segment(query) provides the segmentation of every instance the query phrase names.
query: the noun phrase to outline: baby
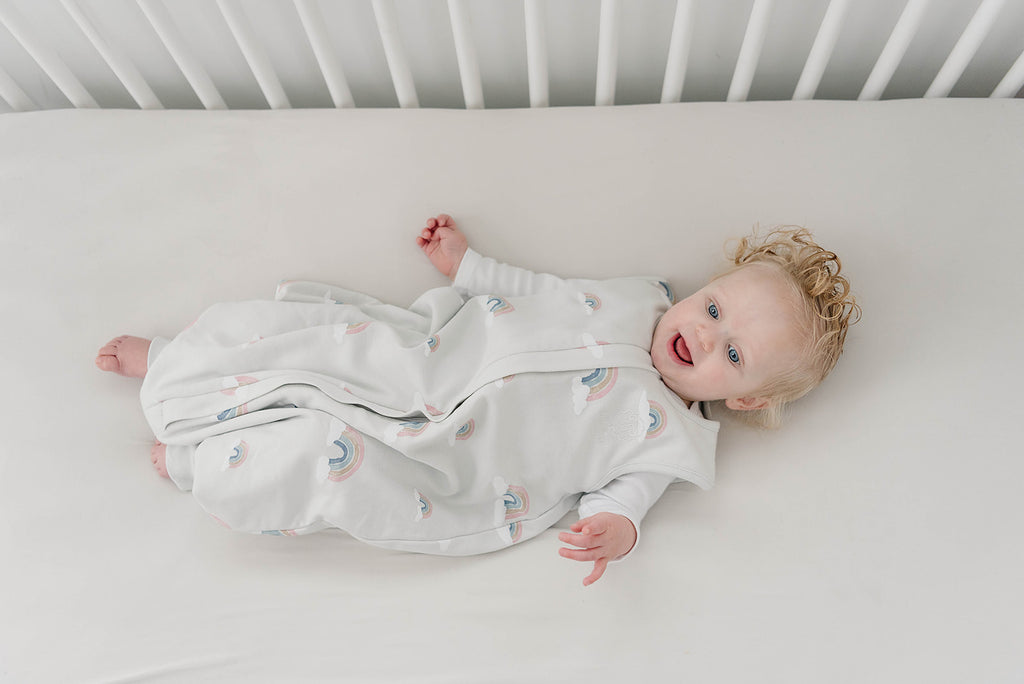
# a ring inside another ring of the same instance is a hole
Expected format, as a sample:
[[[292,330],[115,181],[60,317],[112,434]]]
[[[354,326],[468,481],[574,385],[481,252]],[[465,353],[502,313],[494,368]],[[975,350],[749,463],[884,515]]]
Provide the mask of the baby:
[[[562,557],[595,564],[583,585],[599,580],[608,564],[634,550],[641,518],[674,480],[711,487],[718,425],[701,408],[716,400],[765,427],[777,427],[784,406],[819,384],[837,362],[848,328],[860,314],[835,254],[821,249],[804,229],[774,231],[763,240],[742,239],[732,268],[677,304],[666,282],[654,279],[566,280],[497,263],[474,252],[449,215],[429,219],[417,239],[420,249],[454,286],[429,291],[405,310],[358,293],[316,283],[282,282],[275,301],[215,305],[172,341],[120,336],[101,349],[95,363],[103,370],[144,379],[141,397],[147,420],[158,438],[150,457],[158,472],[194,494],[202,507],[228,528],[289,536],[337,527],[370,544],[402,550],[456,555],[489,552],[537,535],[577,505],[581,516],[560,538]]]

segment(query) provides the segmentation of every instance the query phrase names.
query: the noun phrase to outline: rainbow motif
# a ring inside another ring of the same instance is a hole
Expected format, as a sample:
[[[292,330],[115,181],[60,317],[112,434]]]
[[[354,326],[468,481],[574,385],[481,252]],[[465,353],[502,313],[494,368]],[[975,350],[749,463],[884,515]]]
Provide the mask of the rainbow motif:
[[[596,369],[588,375],[582,378],[581,381],[585,386],[589,387],[589,393],[585,401],[595,401],[602,398],[608,394],[616,382],[618,373],[617,368],[600,368]]]
[[[298,536],[298,532],[294,530],[265,530],[260,533],[264,535],[277,536]]]
[[[664,432],[667,424],[665,409],[656,401],[649,401],[649,424],[645,438],[646,439],[656,438]]]
[[[429,337],[426,342],[426,355],[435,352],[439,348],[440,342],[440,336],[435,334]]]
[[[406,421],[399,424],[402,428],[396,435],[400,437],[415,436],[422,434],[430,423],[427,421]]]
[[[522,536],[522,525],[517,521],[509,524],[509,531],[512,543],[515,543],[521,540]]]
[[[236,468],[241,466],[246,460],[249,454],[249,445],[244,440],[240,440],[233,448],[233,453],[228,460],[228,468]]]
[[[217,420],[220,421],[231,419],[239,415],[243,415],[248,413],[248,404],[246,403],[239,406],[228,409],[217,415]]]
[[[362,463],[364,447],[361,435],[353,429],[346,427],[341,435],[332,443],[341,450],[341,455],[329,458],[328,463],[330,469],[327,478],[333,482],[340,482],[352,476],[358,469]]]
[[[510,485],[507,490],[504,496],[504,503],[506,511],[505,517],[506,521],[521,517],[529,511],[529,497],[525,488],[521,486]]]
[[[433,510],[432,504],[428,498],[418,492],[416,492],[419,507],[416,520],[418,521],[430,518]]]
[[[444,411],[440,410],[433,406],[428,404],[424,404],[424,409],[427,414],[434,416],[439,416],[444,414]]]
[[[456,440],[466,440],[475,432],[475,421],[471,418],[468,422],[463,424],[457,431],[455,437]]]
[[[509,313],[515,310],[513,306],[508,301],[501,297],[497,296],[490,296],[487,301],[487,307],[495,317],[501,315]]]
[[[367,321],[365,322],[348,324],[346,328],[345,334],[348,335],[355,334],[363,331],[370,325],[371,321]]]
[[[600,309],[602,305],[602,301],[597,295],[590,293],[583,293],[584,297],[584,304],[590,308],[595,311]]]
[[[669,283],[665,281],[659,281],[658,283],[661,287],[670,303],[675,303],[675,298],[674,291]]]

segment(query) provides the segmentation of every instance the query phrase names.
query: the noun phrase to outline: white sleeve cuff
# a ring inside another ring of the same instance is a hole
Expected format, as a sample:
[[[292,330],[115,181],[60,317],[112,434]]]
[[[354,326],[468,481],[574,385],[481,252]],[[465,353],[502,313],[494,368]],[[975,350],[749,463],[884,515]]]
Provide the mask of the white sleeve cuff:
[[[468,296],[472,293],[469,286],[472,281],[473,274],[477,267],[484,258],[479,253],[468,247],[461,260],[453,285],[460,294],[464,296]]]

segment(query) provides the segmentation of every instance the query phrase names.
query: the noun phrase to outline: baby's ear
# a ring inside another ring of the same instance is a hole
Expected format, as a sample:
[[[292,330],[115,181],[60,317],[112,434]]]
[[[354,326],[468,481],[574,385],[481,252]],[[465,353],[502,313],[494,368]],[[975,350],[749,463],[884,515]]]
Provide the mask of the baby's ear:
[[[725,403],[728,408],[734,410],[742,411],[762,409],[766,407],[770,404],[770,400],[763,397],[745,397],[734,399],[726,399]]]

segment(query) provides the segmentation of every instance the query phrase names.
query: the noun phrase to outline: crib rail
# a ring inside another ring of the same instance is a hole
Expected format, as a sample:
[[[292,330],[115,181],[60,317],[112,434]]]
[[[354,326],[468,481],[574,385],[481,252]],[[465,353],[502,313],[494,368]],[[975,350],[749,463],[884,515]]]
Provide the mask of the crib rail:
[[[441,106],[480,109],[487,105],[546,107],[565,90],[561,104],[609,105],[688,100],[809,99],[814,98],[876,100],[885,97],[1018,96],[1024,85],[1024,2],[1000,0],[906,0],[893,24],[892,4],[841,0],[755,0],[751,2],[578,0],[567,5],[536,0],[355,0],[345,3],[305,0],[167,2],[163,0],[0,0],[0,104],[14,111],[67,107],[252,108],[399,106]],[[734,66],[723,74],[705,48],[716,37],[715,54],[735,49]],[[571,65],[560,48],[558,74],[551,45],[581,47]],[[454,55],[454,67],[434,58],[435,51]],[[738,47],[723,38],[737,33],[735,23],[743,30]],[[386,73],[374,75],[373,61],[386,63]],[[616,97],[617,84],[631,86],[625,96]],[[906,72],[898,88],[892,80],[902,70]],[[879,35],[886,38],[880,52],[874,53]],[[773,43],[773,31],[786,33]]]

